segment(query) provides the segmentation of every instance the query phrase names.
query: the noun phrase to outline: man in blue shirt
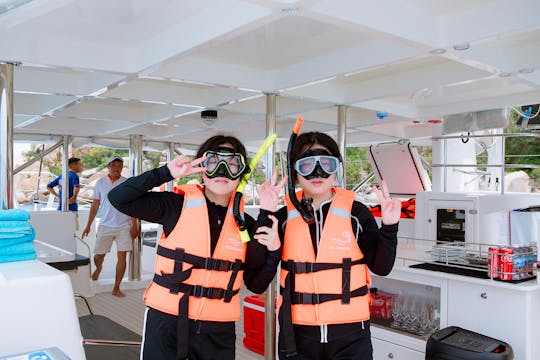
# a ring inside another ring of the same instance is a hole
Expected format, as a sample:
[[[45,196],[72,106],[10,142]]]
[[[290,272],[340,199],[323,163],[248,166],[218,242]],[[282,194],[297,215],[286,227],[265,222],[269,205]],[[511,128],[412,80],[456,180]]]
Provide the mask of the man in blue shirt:
[[[83,166],[80,158],[73,157],[68,160],[69,171],[68,172],[68,202],[70,211],[78,211],[77,197],[79,192],[79,176],[76,174],[82,171]],[[46,186],[49,192],[55,196],[59,198],[59,205],[57,209],[60,210],[62,209],[62,176],[60,175]],[[57,186],[59,187],[59,192],[57,193],[54,188]]]

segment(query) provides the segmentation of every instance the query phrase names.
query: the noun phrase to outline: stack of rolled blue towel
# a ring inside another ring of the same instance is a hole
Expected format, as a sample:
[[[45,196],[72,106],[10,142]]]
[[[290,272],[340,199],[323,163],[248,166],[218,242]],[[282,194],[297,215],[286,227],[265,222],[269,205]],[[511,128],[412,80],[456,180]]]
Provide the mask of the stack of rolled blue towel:
[[[33,242],[35,235],[35,231],[28,221],[30,217],[28,213],[21,209],[12,209],[8,210],[0,210],[0,263],[28,260],[36,259],[36,254]]]

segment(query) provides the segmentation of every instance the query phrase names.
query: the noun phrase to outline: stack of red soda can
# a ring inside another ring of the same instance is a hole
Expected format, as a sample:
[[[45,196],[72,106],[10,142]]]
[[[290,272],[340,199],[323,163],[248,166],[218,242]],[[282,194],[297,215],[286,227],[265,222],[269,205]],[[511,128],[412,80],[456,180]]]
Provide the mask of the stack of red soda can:
[[[488,252],[488,274],[490,278],[506,281],[524,280],[534,277],[534,274],[537,255],[537,250],[535,245],[530,246],[508,247],[489,247]]]

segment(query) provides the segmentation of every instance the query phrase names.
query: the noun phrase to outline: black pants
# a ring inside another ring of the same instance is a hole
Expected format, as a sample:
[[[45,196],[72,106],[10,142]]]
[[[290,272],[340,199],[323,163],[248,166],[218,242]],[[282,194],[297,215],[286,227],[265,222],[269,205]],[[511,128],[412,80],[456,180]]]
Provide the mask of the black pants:
[[[189,349],[188,360],[233,360],[235,357],[235,343],[236,339],[234,322],[189,321]],[[144,329],[144,341],[142,350],[143,360],[176,360],[177,348],[177,316],[167,314],[148,307]]]
[[[289,360],[373,360],[371,338],[369,321],[346,324],[328,325],[327,343],[321,343],[321,331],[320,326],[312,326],[294,325],[294,333],[296,344],[297,356],[286,358]],[[280,351],[280,360],[285,358]],[[280,337],[279,348],[282,348]]]

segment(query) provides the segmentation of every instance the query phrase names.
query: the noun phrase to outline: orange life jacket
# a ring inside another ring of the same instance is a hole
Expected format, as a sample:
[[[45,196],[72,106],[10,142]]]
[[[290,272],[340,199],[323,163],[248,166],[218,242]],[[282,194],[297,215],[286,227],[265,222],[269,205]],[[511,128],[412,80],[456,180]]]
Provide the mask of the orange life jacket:
[[[179,305],[185,294],[189,294],[189,300],[187,304],[189,319],[212,321],[236,321],[240,314],[240,303],[238,292],[242,284],[243,267],[246,251],[246,244],[241,241],[238,229],[232,211],[234,196],[230,201],[227,213],[214,253],[211,255],[211,244],[207,206],[202,188],[196,185],[184,185],[175,189],[175,193],[184,193],[183,208],[177,224],[168,236],[159,240],[155,263],[154,281],[150,283],[143,296],[148,307],[173,315],[182,315],[182,310]],[[243,213],[243,202],[239,210]]]
[[[342,324],[369,320],[369,305],[368,286],[370,282],[370,276],[351,224],[351,209],[355,197],[353,192],[337,188],[333,188],[334,196],[327,215],[316,256],[313,247],[309,227],[287,197],[286,202],[288,212],[282,256],[282,267],[280,275],[281,294],[280,298],[281,306],[291,306],[292,323],[302,325]],[[302,198],[302,192],[298,192],[298,198]]]

